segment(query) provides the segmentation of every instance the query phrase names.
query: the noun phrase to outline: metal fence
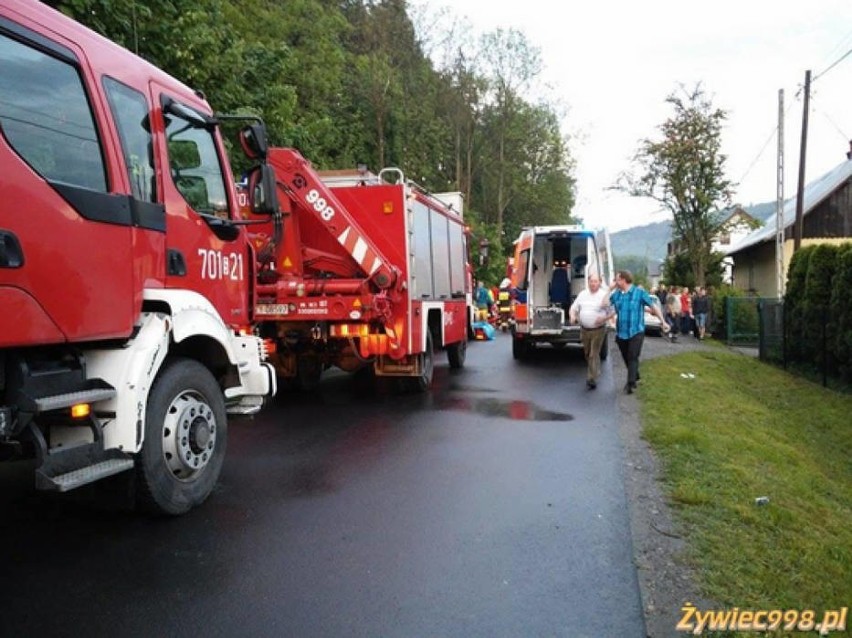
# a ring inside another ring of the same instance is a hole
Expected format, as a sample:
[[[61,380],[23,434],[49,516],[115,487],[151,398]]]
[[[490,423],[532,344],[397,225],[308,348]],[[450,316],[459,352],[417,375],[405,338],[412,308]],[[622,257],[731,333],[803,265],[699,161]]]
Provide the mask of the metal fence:
[[[839,373],[829,334],[831,330],[829,312],[822,313],[822,320],[815,322],[809,335],[798,337],[799,347],[791,340],[783,299],[767,298],[754,299],[759,321],[759,336],[757,344],[760,360],[780,365],[796,373],[821,382],[823,386],[828,386],[830,380],[833,386],[842,387],[848,390],[848,384],[844,386]],[[807,339],[805,350],[810,356],[802,357],[803,339]]]
[[[729,345],[758,347],[760,339],[759,304],[763,298],[751,297],[735,297],[731,296],[726,298],[725,311],[725,339]]]
[[[759,338],[758,345],[760,360],[786,365],[784,306],[783,299],[764,299],[759,300],[757,305],[759,321]]]

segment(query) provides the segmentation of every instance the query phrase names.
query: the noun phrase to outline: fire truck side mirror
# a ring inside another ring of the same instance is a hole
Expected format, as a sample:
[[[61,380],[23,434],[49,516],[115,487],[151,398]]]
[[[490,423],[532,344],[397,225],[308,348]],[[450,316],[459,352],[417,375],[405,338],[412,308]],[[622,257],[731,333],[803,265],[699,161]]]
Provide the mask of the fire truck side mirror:
[[[268,151],[268,142],[265,127],[262,123],[253,123],[241,129],[239,136],[240,143],[244,153],[250,159],[262,161],[266,159]]]
[[[253,213],[258,214],[275,215],[279,210],[276,188],[276,180],[274,170],[267,164],[263,163],[254,168],[249,176],[249,191],[251,199],[251,209]]]

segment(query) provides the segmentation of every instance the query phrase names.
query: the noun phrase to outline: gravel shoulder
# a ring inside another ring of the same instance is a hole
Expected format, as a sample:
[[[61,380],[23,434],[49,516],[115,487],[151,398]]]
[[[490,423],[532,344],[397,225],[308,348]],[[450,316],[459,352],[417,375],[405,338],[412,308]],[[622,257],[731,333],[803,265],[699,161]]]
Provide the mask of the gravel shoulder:
[[[639,392],[630,396],[618,390],[619,432],[624,450],[624,472],[634,550],[634,558],[637,568],[648,637],[656,638],[683,636],[675,628],[681,617],[681,607],[688,601],[701,609],[719,608],[716,604],[699,596],[693,572],[684,561],[685,542],[674,530],[672,511],[662,491],[660,464],[652,449],[642,437],[638,396],[642,394],[640,385]],[[681,336],[675,344],[662,337],[645,337],[641,360],[670,356],[686,351],[716,349],[690,337]],[[613,372],[616,388],[621,388],[626,378],[626,369],[615,344],[611,343],[613,355]]]

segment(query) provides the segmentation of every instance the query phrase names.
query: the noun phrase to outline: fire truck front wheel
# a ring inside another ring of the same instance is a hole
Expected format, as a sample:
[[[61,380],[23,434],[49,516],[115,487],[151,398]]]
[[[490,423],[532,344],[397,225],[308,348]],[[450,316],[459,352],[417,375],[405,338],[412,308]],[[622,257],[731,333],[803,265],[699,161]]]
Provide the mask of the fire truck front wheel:
[[[140,508],[151,513],[175,515],[181,514],[202,503],[212,491],[218,479],[224,459],[227,433],[227,421],[222,390],[208,369],[194,360],[177,358],[167,362],[159,373],[149,396],[145,424],[145,440],[137,461],[137,501]]]

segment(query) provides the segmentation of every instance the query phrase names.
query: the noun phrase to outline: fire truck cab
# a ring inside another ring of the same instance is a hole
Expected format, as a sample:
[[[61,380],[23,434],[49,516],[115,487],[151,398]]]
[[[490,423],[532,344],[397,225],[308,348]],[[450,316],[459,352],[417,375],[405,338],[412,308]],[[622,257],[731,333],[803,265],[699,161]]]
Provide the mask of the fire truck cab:
[[[512,347],[514,359],[522,359],[539,344],[548,344],[559,349],[569,344],[580,344],[580,326],[568,324],[568,309],[575,298],[586,286],[586,279],[592,273],[599,274],[604,286],[613,278],[613,266],[608,233],[604,230],[596,231],[577,226],[540,226],[523,229],[515,244],[512,278],[513,306]],[[603,359],[608,355],[608,341],[605,340],[601,353]]]
[[[35,458],[37,488],[62,492],[129,470],[135,479],[138,504],[149,511],[179,514],[202,502],[213,489],[224,461],[228,414],[253,414],[276,389],[274,370],[265,360],[264,342],[250,332],[255,257],[245,231],[239,224],[235,187],[215,117],[203,96],[131,53],[41,3],[30,0],[2,0],[0,14],[0,460]]]

